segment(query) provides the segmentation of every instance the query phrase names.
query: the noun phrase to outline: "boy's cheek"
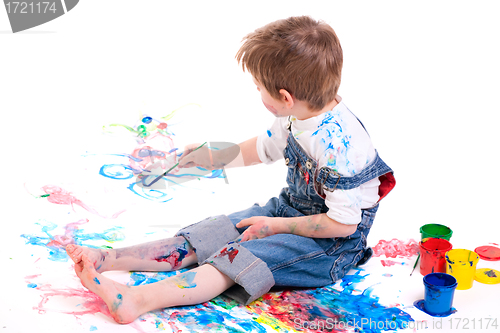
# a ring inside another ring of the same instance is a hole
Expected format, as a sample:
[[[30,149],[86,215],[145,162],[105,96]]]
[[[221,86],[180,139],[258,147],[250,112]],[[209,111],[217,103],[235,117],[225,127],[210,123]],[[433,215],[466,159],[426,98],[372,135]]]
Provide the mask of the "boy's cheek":
[[[272,113],[275,115],[279,114],[278,113],[278,112],[273,106],[268,104],[263,101],[264,106]]]

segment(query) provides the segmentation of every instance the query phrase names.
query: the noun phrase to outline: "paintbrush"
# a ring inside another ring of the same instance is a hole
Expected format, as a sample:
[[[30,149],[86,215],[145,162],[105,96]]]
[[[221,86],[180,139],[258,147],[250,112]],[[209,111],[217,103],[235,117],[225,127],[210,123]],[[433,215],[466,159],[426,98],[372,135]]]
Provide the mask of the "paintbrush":
[[[419,253],[415,263],[414,265],[411,273],[410,275],[411,277],[418,263],[420,257],[420,253]]]
[[[157,177],[149,184],[145,185],[143,180],[143,184],[148,187],[152,186],[155,183],[160,179],[169,173],[169,172],[175,168],[179,165],[179,162],[173,166],[162,174]],[[204,143],[195,149],[190,152],[190,153],[195,151],[203,147],[207,142],[204,142]]]

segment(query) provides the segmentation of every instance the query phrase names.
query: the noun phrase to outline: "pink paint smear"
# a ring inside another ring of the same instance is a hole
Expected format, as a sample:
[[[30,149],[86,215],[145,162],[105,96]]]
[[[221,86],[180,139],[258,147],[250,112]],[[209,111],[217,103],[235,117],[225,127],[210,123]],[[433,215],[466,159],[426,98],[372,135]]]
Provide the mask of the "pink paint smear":
[[[75,197],[72,193],[65,190],[57,186],[53,185],[46,185],[41,188],[45,193],[50,195],[47,198],[48,201],[55,204],[66,205],[71,205],[74,212],[74,206],[75,204],[96,215],[100,216],[104,218],[114,219],[118,217],[122,213],[126,210],[125,209],[118,212],[114,214],[110,217],[104,216],[100,214],[93,208],[87,205],[80,200]]]
[[[383,255],[389,258],[395,258],[398,256],[407,258],[411,258],[413,256],[418,255],[419,251],[419,247],[418,242],[412,239],[405,241],[400,240],[396,239],[389,240],[391,241],[380,240],[377,245],[372,248],[374,253],[373,256],[376,257]]]

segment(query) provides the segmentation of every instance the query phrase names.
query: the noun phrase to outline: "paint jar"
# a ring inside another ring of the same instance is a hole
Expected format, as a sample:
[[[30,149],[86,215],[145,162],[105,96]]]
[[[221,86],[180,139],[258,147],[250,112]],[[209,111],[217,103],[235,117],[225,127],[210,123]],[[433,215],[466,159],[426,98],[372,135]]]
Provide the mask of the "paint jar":
[[[446,269],[446,273],[453,275],[456,279],[458,283],[457,290],[463,290],[469,289],[472,287],[475,276],[477,263],[479,260],[479,256],[473,251],[468,250],[464,249],[452,249],[446,253],[446,258],[447,264]]]
[[[453,232],[449,227],[439,224],[426,224],[420,228],[421,238],[423,240],[427,238],[440,238],[445,239],[449,241],[453,233]]]
[[[452,244],[448,240],[439,238],[427,238],[419,243],[420,251],[420,274],[425,275],[432,273],[438,273],[436,272],[446,273],[446,252],[452,249]]]
[[[426,312],[431,315],[443,316],[452,312],[452,307],[455,290],[457,286],[457,280],[451,275],[444,273],[432,273],[425,276],[423,279],[425,287],[424,306]]]

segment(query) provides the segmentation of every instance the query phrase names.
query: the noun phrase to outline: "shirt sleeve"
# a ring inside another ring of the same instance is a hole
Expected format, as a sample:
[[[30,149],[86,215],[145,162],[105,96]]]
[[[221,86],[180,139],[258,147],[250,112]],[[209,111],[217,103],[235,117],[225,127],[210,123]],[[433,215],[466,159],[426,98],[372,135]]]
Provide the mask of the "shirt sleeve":
[[[267,131],[258,136],[257,141],[257,151],[260,161],[266,164],[270,164],[275,162],[280,159],[284,156],[283,152],[286,146],[288,131],[286,127],[288,122],[287,117],[278,117]]]
[[[349,190],[336,190],[332,192],[325,191],[326,193],[325,203],[329,209],[327,213],[327,216],[340,223],[350,225],[359,224],[361,221],[361,210],[372,207],[379,199],[378,190],[380,183],[379,179],[375,178],[364,184],[359,187]]]

